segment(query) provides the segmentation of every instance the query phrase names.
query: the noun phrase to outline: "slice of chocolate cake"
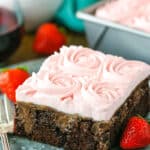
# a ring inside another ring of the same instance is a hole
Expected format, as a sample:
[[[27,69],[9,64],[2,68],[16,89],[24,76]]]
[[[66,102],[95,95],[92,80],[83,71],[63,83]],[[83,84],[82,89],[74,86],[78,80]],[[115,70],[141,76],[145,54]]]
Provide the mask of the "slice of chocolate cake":
[[[56,53],[45,60],[38,73],[33,73],[31,77],[28,79],[17,89],[16,94],[17,101],[16,105],[15,134],[27,137],[34,140],[50,144],[67,149],[72,150],[84,149],[85,150],[104,150],[111,149],[119,140],[120,134],[129,117],[138,114],[145,116],[149,111],[150,107],[150,103],[148,81],[150,78],[150,67],[149,65],[139,61],[132,61],[126,60],[121,57],[106,55],[100,52],[91,50],[92,49],[80,47],[72,46],[68,47],[62,47],[60,53]]]

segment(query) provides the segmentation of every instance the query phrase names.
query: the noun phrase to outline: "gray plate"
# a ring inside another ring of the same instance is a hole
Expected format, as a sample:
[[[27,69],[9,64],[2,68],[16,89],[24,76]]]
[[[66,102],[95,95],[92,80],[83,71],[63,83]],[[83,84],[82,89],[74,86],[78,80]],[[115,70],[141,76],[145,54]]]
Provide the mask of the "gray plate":
[[[45,144],[36,142],[34,141],[29,140],[25,138],[21,138],[13,135],[9,135],[9,139],[11,148],[11,150],[64,150],[61,148],[57,148],[50,145]],[[10,66],[8,67],[25,66],[26,66],[31,74],[31,72],[37,72],[39,70],[40,66],[44,59],[43,57],[42,59],[40,59],[32,61],[25,62]],[[149,147],[145,149],[142,150],[150,150],[150,147]],[[119,150],[119,148],[115,148],[112,150]],[[0,150],[2,150],[1,143],[0,144]],[[150,119],[150,115],[149,113],[149,117]]]

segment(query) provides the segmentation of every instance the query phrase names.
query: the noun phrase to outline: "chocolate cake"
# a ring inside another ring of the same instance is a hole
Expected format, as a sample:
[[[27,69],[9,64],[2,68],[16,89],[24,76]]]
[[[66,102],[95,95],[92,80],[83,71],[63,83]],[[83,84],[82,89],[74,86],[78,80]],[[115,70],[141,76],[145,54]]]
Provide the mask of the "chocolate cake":
[[[150,78],[150,65],[137,61],[129,61],[117,56],[106,55],[102,53],[87,48],[71,46],[72,47],[63,47],[60,52],[49,57],[43,64],[37,74],[33,73],[33,75],[28,79],[17,89],[16,93],[17,101],[16,105],[15,132],[16,135],[28,137],[30,139],[64,148],[70,150],[108,150],[110,149],[119,142],[120,135],[129,117],[138,114],[145,116],[150,110],[150,102],[148,82]],[[70,78],[70,74],[72,79],[76,81],[75,84]],[[71,63],[74,62],[74,67]]]

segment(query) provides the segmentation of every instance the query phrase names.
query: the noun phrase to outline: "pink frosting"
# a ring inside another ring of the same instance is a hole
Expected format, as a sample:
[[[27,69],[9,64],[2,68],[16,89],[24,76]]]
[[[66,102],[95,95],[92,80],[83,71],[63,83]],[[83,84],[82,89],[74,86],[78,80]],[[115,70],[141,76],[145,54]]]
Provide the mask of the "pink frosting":
[[[96,10],[96,14],[95,14],[97,17],[113,21],[115,21],[124,25],[126,25],[130,27],[142,30],[148,32],[150,32],[150,15],[149,17],[150,11],[150,1],[148,0],[114,0],[110,1],[101,6]]]
[[[118,108],[123,104],[126,99],[131,93],[134,88],[143,80],[150,75],[150,67],[149,65],[139,61],[129,61],[117,56],[107,55],[97,51],[94,51],[88,48],[84,48],[80,46],[72,46],[68,47],[61,47],[60,53],[56,53],[45,60],[40,69],[38,73],[33,73],[31,77],[26,80],[16,91],[16,97],[18,101],[30,102],[41,105],[45,105],[53,108],[59,111],[71,114],[78,114],[82,116],[92,118],[95,120],[109,120]]]

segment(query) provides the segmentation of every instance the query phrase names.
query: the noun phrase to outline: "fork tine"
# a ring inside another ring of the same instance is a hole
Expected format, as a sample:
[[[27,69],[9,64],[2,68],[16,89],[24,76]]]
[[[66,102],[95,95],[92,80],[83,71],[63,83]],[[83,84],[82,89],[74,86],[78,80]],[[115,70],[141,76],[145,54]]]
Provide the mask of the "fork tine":
[[[8,140],[7,133],[2,133],[1,135],[0,133],[1,139],[3,150],[10,150],[9,141]]]
[[[4,122],[5,121],[4,117],[5,115],[5,110],[3,106],[4,106],[4,102],[1,98],[0,101],[0,124]]]
[[[0,124],[2,121],[2,123],[6,122],[4,123],[8,123],[12,121],[13,120],[14,120],[15,113],[14,104],[8,99],[6,95],[3,95],[3,99],[0,99]]]
[[[7,127],[9,127],[11,122],[13,119],[13,117],[11,113],[13,112],[11,107],[13,107],[8,99],[6,95],[3,95],[3,99],[1,100],[0,101],[0,130],[1,128],[0,133],[1,139],[3,150],[10,150],[9,142],[8,139],[7,134],[8,130]]]
[[[8,113],[8,100],[6,95],[4,94],[3,98],[4,102],[4,106],[5,112],[7,123],[10,121],[10,117]]]
[[[6,117],[8,122],[12,121],[13,119],[14,121],[15,112],[15,108],[13,102],[12,104],[12,100],[11,102],[5,94],[3,98],[4,98],[5,107],[6,109],[5,108],[6,112]]]

